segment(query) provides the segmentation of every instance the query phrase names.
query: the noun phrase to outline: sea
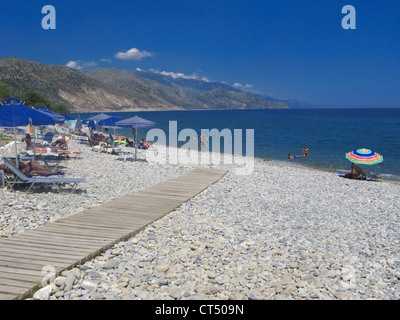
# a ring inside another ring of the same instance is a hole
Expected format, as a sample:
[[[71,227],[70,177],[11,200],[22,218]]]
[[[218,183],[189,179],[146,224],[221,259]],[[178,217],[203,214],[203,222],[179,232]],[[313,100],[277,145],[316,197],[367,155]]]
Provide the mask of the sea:
[[[207,110],[183,111],[110,112],[105,114],[119,116],[126,119],[136,115],[156,123],[155,127],[138,129],[138,138],[145,138],[149,130],[156,128],[163,130],[168,138],[170,121],[176,121],[178,133],[184,129],[193,129],[199,137],[202,129],[231,130],[232,134],[234,129],[241,129],[243,133],[243,156],[245,154],[246,129],[254,129],[254,156],[258,158],[286,161],[291,161],[303,165],[336,172],[349,172],[351,163],[344,157],[347,152],[364,148],[377,152],[383,156],[384,162],[370,166],[363,165],[363,169],[370,174],[377,174],[384,179],[400,181],[400,108],[374,108],[342,108],[340,109],[276,109],[254,110]],[[131,129],[123,128],[118,128],[115,133],[132,137]],[[84,120],[99,113],[80,113],[80,118]],[[306,158],[302,157],[303,146],[308,146],[309,152]],[[296,159],[288,160],[288,153],[295,155]],[[187,142],[192,137],[187,137],[186,141],[178,142],[178,146]],[[224,145],[222,138],[220,146],[222,152]],[[212,147],[212,140],[210,140],[210,150]],[[99,131],[105,128],[97,127]],[[77,117],[78,113],[70,116]],[[113,133],[113,129],[108,129]]]

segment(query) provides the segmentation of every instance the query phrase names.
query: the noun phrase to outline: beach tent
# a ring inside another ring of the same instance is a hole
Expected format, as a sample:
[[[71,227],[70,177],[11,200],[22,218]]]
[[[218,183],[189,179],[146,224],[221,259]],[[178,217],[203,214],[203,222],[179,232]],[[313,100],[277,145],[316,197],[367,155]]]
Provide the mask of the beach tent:
[[[24,105],[25,102],[21,100],[13,98],[2,100],[0,107],[0,126],[14,128],[15,152],[16,152],[17,166],[18,168],[18,153],[16,139],[16,127],[26,126],[30,124],[35,126],[44,125],[54,125],[55,123],[53,118],[41,112],[29,107]]]
[[[134,134],[135,146],[135,162],[137,159],[137,129],[139,128],[143,128],[153,126],[155,125],[155,123],[146,119],[141,118],[137,116],[136,116],[120,121],[116,122],[116,126],[123,127],[134,128],[136,134]]]

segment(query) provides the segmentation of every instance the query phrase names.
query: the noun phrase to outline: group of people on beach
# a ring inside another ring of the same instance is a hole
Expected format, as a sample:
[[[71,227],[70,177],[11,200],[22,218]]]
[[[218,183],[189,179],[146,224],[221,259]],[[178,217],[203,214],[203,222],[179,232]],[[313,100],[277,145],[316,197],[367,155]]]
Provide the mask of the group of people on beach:
[[[309,150],[307,146],[305,146],[302,151],[304,159],[305,158],[306,158],[308,154]],[[294,156],[290,153],[289,152],[288,157],[289,160],[294,159],[299,157],[301,156]]]
[[[68,142],[65,136],[62,136],[62,137],[56,140],[55,142],[51,144],[51,148],[53,151],[63,149],[61,150],[66,150],[68,147]],[[26,136],[22,138],[22,141],[26,143],[26,149],[27,151],[34,150],[34,143],[30,134],[27,134]]]

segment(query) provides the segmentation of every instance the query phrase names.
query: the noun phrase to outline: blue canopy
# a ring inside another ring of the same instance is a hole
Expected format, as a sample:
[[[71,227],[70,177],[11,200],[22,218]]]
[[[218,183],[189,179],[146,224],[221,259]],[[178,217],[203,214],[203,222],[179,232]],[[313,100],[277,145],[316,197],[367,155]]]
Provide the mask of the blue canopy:
[[[94,121],[93,120],[89,120],[91,121],[88,121],[87,126],[93,130],[96,130],[96,126]]]
[[[53,118],[41,112],[29,107],[22,104],[4,104],[4,100],[0,108],[0,127],[13,127],[26,126],[30,124],[35,126],[42,125],[52,125],[56,123]]]
[[[123,118],[117,116],[114,116],[107,118],[98,122],[98,125],[101,126],[115,127],[116,126],[116,122],[118,122],[123,120]]]
[[[138,129],[136,128],[142,128],[151,126],[155,125],[155,123],[151,121],[136,116],[134,117],[128,118],[128,119],[116,122],[116,125],[122,127],[126,127]],[[136,129],[134,133],[133,131],[135,142],[135,162],[137,159],[137,141],[136,143],[137,136]]]
[[[3,105],[24,105],[25,103],[25,101],[15,98],[10,98],[3,100],[0,104]]]
[[[97,115],[96,115],[89,118],[86,120],[100,121],[108,118],[112,116],[102,113]]]
[[[64,123],[65,120],[65,116],[52,111],[47,108],[43,106],[38,106],[40,107],[36,107],[35,109],[53,118],[56,123]]]
[[[64,115],[64,117],[66,121],[71,120],[76,120],[76,119],[70,116],[66,115]]]
[[[152,126],[156,125],[155,124],[154,122],[136,116],[131,118],[116,122],[116,125],[121,127],[140,128]]]
[[[41,112],[27,106],[23,105],[24,101],[14,98],[10,98],[5,100],[1,102],[0,111],[0,127],[14,127],[14,139],[16,143],[16,132],[15,128],[21,126],[26,126],[29,124],[37,126],[40,125],[53,125],[55,122],[53,118]],[[15,142],[16,163],[18,168],[18,154],[17,145]]]

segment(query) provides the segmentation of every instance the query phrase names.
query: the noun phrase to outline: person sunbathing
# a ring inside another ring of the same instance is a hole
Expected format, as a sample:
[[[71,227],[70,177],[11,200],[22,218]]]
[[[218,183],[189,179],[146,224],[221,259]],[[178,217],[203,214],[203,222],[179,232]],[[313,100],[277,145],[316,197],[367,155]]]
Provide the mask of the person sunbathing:
[[[61,149],[66,149],[68,148],[68,144],[67,140],[65,136],[62,136],[62,138],[55,141],[52,145],[52,147],[58,148]]]
[[[63,175],[66,173],[63,171],[55,171],[48,169],[43,166],[37,161],[31,161],[27,162],[20,162],[18,163],[20,171],[27,175],[39,175],[43,176],[56,175]],[[14,159],[13,163],[15,164],[16,162]]]
[[[51,175],[63,175],[66,173],[63,171],[56,171],[50,170],[42,166],[39,162],[35,161],[32,161],[28,162],[19,162],[18,165],[20,171],[29,176],[34,175],[48,176]],[[3,164],[1,165],[0,166],[0,170],[2,170],[7,173],[12,174],[13,172],[9,167],[4,164]],[[16,160],[13,160],[13,164],[16,165]]]
[[[143,139],[139,141],[140,145],[140,148],[144,149],[148,149],[150,146],[150,144],[145,140]]]
[[[82,149],[74,150],[76,151],[70,150],[58,149],[51,147],[39,148],[41,147],[36,147],[35,149],[35,153],[39,155],[50,155],[55,154],[53,155],[64,154],[80,154],[81,150]]]
[[[121,136],[118,134],[117,133],[114,141],[116,143],[126,143],[126,139],[125,136]]]

